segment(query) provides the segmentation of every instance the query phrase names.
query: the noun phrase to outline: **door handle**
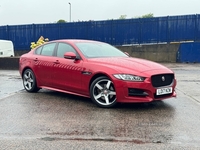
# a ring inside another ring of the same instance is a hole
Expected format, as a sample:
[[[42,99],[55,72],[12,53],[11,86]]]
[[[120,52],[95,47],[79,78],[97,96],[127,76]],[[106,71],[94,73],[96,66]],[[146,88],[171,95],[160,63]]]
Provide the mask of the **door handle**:
[[[38,58],[35,58],[34,60],[35,62],[38,61]]]
[[[58,64],[59,64],[61,63],[57,60],[53,63]]]

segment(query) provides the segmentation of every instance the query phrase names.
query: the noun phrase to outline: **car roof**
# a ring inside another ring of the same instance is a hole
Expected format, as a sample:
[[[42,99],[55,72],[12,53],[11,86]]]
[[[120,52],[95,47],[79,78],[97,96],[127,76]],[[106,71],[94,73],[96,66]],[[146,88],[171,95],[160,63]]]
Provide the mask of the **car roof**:
[[[78,39],[62,39],[58,40],[54,40],[49,42],[62,42],[75,43],[87,42],[94,43],[101,43],[103,42],[92,40]]]

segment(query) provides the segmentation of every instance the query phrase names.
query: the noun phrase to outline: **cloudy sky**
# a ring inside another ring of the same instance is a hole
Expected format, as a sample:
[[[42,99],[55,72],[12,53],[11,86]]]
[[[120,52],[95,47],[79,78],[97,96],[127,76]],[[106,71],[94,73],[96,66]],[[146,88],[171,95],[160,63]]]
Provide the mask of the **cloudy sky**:
[[[0,0],[0,26],[5,25],[14,25],[29,24],[54,23],[60,19],[65,19],[68,23],[70,20],[70,8],[69,1],[71,4],[71,21],[86,21],[93,20],[97,21],[99,20],[118,19],[122,15],[127,15],[127,18],[132,18],[140,16],[151,13],[153,13],[155,17],[164,16],[186,15],[193,14],[200,14],[200,0]]]

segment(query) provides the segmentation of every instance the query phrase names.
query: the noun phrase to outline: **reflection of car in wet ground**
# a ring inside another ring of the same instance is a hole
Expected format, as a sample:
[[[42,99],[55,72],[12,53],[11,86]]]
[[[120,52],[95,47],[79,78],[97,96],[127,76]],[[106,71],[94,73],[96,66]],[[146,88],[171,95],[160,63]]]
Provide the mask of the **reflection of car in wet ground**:
[[[141,102],[150,102],[154,100],[161,100],[172,97],[176,95],[175,91],[176,81],[174,74],[171,70],[157,63],[141,59],[131,57],[110,45],[102,42],[83,40],[58,40],[49,42],[32,50],[28,53],[21,56],[20,61],[20,73],[23,79],[24,88],[29,92],[36,92],[42,88],[59,91],[91,98],[99,107],[112,107],[118,102],[126,103]]]

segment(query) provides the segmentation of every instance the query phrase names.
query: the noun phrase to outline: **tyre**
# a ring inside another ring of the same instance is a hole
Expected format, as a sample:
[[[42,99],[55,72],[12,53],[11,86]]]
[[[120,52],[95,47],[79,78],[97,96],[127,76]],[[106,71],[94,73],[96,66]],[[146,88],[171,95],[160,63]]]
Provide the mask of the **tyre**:
[[[90,87],[90,96],[93,102],[99,106],[101,107],[108,108],[115,106],[117,102],[116,99],[116,94],[113,82],[108,78],[104,76],[103,76],[96,78],[92,83]]]
[[[23,85],[26,91],[31,92],[35,92],[39,91],[39,88],[37,86],[36,79],[34,74],[32,70],[30,69],[26,69],[24,72],[22,77],[23,81]]]

